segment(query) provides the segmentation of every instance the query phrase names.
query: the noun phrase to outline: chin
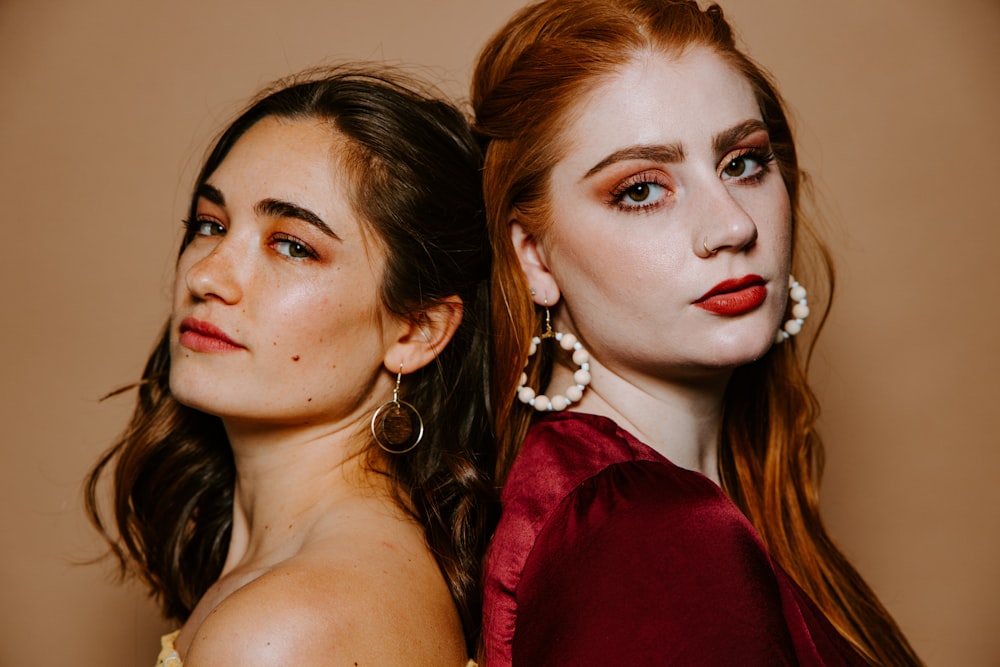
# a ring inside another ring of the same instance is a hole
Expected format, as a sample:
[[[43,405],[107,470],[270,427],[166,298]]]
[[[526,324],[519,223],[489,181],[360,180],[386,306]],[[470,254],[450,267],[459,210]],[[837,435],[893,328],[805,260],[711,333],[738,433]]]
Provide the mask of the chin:
[[[170,393],[178,403],[190,408],[215,415],[218,401],[218,391],[213,391],[211,383],[199,379],[172,366],[170,371],[169,382]],[[212,401],[213,395],[216,400]]]
[[[744,331],[737,335],[724,338],[716,343],[717,354],[714,360],[716,366],[733,368],[751,363],[763,357],[771,348],[774,344],[775,330],[756,327],[754,331]]]

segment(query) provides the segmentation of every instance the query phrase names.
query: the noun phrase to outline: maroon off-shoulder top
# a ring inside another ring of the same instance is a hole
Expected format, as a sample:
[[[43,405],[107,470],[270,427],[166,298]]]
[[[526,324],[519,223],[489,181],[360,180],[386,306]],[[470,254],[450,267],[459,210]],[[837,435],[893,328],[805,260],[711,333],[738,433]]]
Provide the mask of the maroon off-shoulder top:
[[[484,633],[487,667],[661,665],[745,667],[791,665],[867,665],[793,581],[772,561],[754,528],[717,485],[703,475],[676,466],[605,417],[563,411],[547,415],[532,426],[503,489],[504,512],[489,549],[485,584]]]

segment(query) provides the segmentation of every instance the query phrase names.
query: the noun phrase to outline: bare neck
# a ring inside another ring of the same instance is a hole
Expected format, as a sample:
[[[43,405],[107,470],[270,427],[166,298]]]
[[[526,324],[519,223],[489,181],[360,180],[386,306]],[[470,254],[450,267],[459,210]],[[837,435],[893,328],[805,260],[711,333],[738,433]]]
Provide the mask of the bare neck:
[[[727,370],[714,374],[681,378],[670,381],[639,374],[627,375],[614,372],[592,357],[590,362],[592,381],[580,402],[570,409],[608,417],[678,466],[700,472],[719,484],[718,457],[725,391],[731,372]],[[549,386],[553,389],[572,383],[570,370],[557,365]]]
[[[335,430],[320,428],[283,429],[226,425],[236,464],[236,478],[233,507],[233,528],[223,576],[235,568],[250,569],[266,568],[293,556],[312,540],[322,536],[326,527],[339,520],[348,520],[358,503],[386,497],[384,479],[367,471],[361,451],[363,447],[363,429],[361,423],[343,425]]]

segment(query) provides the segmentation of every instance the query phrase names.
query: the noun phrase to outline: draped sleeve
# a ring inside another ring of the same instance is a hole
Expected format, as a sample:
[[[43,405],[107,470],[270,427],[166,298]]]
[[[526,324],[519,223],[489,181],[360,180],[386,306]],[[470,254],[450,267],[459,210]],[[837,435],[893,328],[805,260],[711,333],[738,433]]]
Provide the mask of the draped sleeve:
[[[697,665],[701,666],[866,665],[771,559],[755,530],[717,485],[700,474],[677,467],[605,418],[570,413],[548,418],[534,426],[504,490],[504,515],[487,559],[485,642],[489,667],[548,665]]]

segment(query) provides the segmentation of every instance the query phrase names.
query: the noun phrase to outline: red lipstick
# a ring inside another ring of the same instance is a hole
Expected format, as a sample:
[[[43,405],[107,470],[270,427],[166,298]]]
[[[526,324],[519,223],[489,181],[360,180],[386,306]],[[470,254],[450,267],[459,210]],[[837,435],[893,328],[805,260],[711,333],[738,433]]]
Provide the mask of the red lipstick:
[[[179,328],[180,334],[180,344],[194,351],[201,352],[223,352],[240,350],[246,348],[228,337],[221,329],[210,323],[187,317],[181,323]]]
[[[767,294],[766,282],[760,276],[751,274],[738,279],[732,279],[721,282],[695,301],[694,305],[707,311],[724,316],[734,316],[743,314],[756,308],[762,304]]]

